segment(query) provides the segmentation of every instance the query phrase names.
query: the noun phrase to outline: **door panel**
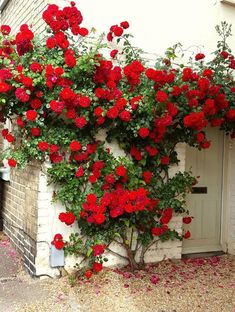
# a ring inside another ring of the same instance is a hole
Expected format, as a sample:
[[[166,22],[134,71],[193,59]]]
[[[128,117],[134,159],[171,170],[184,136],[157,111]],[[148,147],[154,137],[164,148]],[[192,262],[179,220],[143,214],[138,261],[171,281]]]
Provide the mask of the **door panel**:
[[[208,140],[211,140],[211,148],[199,151],[195,148],[187,146],[186,149],[186,170],[191,170],[195,176],[200,176],[199,181],[196,187],[207,187],[207,194],[189,194],[187,197],[187,207],[190,212],[190,216],[193,216],[193,221],[188,225],[184,225],[185,230],[189,229],[191,233],[191,238],[183,241],[183,253],[187,253],[213,251],[221,250],[220,241],[221,208],[222,200],[222,181],[223,159],[223,132],[213,128],[210,128],[206,131]]]

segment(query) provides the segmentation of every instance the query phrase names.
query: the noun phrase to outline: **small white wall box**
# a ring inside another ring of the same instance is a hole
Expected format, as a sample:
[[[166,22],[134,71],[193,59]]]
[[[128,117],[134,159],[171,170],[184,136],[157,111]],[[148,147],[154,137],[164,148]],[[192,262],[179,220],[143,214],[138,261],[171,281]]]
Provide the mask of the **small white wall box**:
[[[10,168],[8,167],[0,167],[0,177],[5,181],[9,181],[10,179]]]
[[[50,266],[53,267],[63,267],[64,265],[64,250],[62,249],[56,249],[54,245],[51,245],[50,250]]]

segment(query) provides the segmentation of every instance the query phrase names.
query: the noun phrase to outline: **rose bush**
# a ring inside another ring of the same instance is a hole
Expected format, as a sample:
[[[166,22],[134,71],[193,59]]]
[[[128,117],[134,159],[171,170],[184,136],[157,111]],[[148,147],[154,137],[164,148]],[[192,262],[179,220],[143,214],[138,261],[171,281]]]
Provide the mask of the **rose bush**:
[[[127,32],[129,25],[127,21],[111,27],[105,39],[103,35],[94,43],[90,43],[88,30],[81,26],[84,17],[72,1],[70,6],[61,9],[56,5],[50,4],[42,16],[48,27],[45,41],[36,37],[28,25],[22,25],[18,33],[14,36],[10,34],[10,26],[1,25],[0,74],[0,117],[2,122],[10,118],[14,127],[12,132],[6,128],[2,130],[2,135],[11,145],[9,150],[5,151],[2,157],[7,159],[10,167],[24,167],[32,158],[41,161],[49,160],[52,164],[48,171],[49,181],[57,186],[53,201],[61,201],[67,211],[57,216],[67,227],[77,221],[81,233],[71,234],[69,242],[64,242],[61,234],[56,233],[52,243],[59,249],[65,248],[66,252],[89,258],[88,267],[84,275],[89,279],[93,272],[98,272],[102,270],[106,250],[116,254],[109,245],[114,241],[126,249],[126,256],[119,255],[128,260],[132,270],[143,266],[145,253],[150,246],[161,240],[190,238],[190,231],[180,234],[169,226],[173,214],[183,214],[183,221],[187,224],[191,222],[191,216],[186,216],[185,196],[196,181],[190,172],[179,172],[169,179],[169,167],[178,163],[176,148],[177,143],[183,142],[200,149],[209,147],[211,143],[206,138],[205,127],[218,127],[234,138],[235,116],[235,84],[232,76],[235,62],[230,50],[226,43],[226,39],[230,34],[230,29],[225,22],[217,29],[222,39],[218,44],[212,60],[206,63],[204,53],[198,53],[188,66],[174,64],[175,49],[168,49],[165,56],[156,60],[156,67],[151,67],[141,58],[141,51],[133,48],[129,41],[130,36]],[[118,143],[126,156],[115,157],[104,141]],[[101,129],[105,129],[106,137],[103,141],[97,139],[97,134]],[[105,58],[102,52],[104,48],[110,48],[110,59]],[[112,41],[120,45],[119,49],[112,49]],[[139,264],[136,258],[136,253],[140,254]]]

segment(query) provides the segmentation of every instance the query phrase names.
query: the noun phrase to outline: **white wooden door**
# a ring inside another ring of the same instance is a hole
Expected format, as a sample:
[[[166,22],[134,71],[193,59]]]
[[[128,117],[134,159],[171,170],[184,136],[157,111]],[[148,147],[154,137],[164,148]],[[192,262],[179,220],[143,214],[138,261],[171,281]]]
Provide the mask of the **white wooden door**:
[[[190,194],[187,197],[187,206],[190,212],[190,216],[194,217],[190,225],[184,225],[184,230],[191,230],[191,238],[183,241],[183,254],[190,253],[217,251],[222,249],[220,244],[221,224],[222,187],[223,154],[223,132],[213,128],[209,128],[207,131],[207,137],[211,142],[211,148],[199,151],[192,147],[187,146],[186,151],[186,170],[191,169],[195,176],[201,176],[198,180],[200,182],[194,187],[205,187],[201,191],[207,190],[206,193]]]

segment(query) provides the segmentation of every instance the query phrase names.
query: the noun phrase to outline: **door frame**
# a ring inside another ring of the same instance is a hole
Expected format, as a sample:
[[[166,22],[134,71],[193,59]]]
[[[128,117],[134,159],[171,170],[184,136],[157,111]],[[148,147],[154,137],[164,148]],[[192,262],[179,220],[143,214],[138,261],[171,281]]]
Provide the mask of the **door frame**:
[[[230,192],[230,185],[232,169],[231,162],[231,155],[230,150],[232,149],[233,145],[229,136],[224,134],[223,160],[222,184],[222,197],[221,218],[221,235],[220,242],[222,249],[226,254],[228,250],[228,240],[229,232],[228,234],[229,226],[229,214]]]

